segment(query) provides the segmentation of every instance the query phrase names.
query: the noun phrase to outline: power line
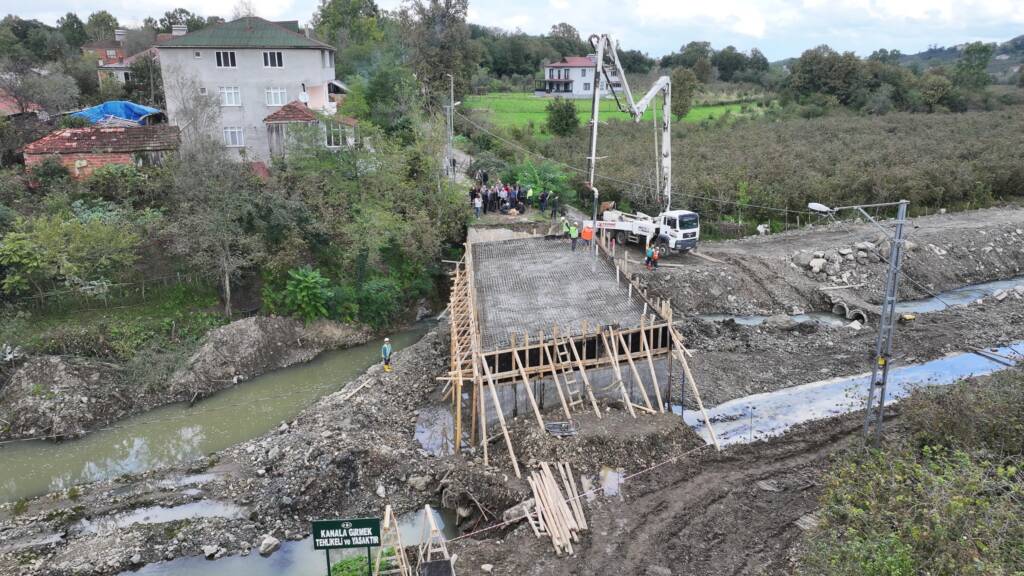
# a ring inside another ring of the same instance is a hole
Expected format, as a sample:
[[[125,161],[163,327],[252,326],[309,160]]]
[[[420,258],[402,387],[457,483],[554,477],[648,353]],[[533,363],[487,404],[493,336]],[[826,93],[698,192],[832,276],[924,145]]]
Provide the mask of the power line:
[[[507,139],[490,131],[463,114],[456,112],[458,116],[482,132],[502,142],[527,154],[558,165],[588,177],[589,173],[585,170],[558,160],[552,159],[527,148],[521,144]],[[675,195],[689,198],[745,208],[765,210],[800,215],[814,215],[814,213],[804,210],[795,210],[771,206],[750,204],[680,192]],[[596,178],[649,192],[658,193],[658,190],[651,188],[649,184],[627,181],[608,176],[597,174]]]

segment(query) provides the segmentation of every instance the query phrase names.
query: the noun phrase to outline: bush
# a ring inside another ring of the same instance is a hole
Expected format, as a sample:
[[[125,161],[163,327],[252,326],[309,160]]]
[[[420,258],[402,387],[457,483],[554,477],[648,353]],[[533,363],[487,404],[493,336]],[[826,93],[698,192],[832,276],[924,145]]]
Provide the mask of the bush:
[[[574,102],[570,100],[557,97],[546,105],[547,117],[547,126],[549,131],[554,134],[561,136],[567,136],[575,133],[579,125],[579,120]]]
[[[283,303],[290,313],[301,318],[307,322],[328,316],[327,305],[331,298],[331,292],[328,279],[323,277],[320,272],[309,267],[289,270],[284,293]]]
[[[140,194],[145,184],[146,176],[133,165],[121,165],[111,164],[96,169],[85,181],[85,188],[94,195],[109,200],[118,200],[129,199],[136,195]]]
[[[358,317],[360,321],[375,327],[381,327],[389,325],[398,313],[403,299],[403,293],[398,281],[389,277],[378,277],[368,280],[359,292],[358,309]]]

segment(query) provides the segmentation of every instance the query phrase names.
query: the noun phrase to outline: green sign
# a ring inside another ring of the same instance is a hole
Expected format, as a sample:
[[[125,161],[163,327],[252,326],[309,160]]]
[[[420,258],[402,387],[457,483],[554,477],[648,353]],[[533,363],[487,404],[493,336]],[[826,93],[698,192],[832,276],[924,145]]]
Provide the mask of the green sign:
[[[359,519],[322,520],[312,521],[312,536],[315,550],[343,549],[367,547],[378,547],[381,543],[381,530],[379,518],[361,518]]]

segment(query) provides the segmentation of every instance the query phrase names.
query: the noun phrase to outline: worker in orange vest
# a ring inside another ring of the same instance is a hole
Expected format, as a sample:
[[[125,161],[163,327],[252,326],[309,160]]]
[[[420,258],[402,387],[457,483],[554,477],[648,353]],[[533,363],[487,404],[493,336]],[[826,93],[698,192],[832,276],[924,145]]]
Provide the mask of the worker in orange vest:
[[[583,228],[581,234],[581,238],[583,242],[583,245],[589,247],[593,238],[594,231],[592,227],[587,226]]]

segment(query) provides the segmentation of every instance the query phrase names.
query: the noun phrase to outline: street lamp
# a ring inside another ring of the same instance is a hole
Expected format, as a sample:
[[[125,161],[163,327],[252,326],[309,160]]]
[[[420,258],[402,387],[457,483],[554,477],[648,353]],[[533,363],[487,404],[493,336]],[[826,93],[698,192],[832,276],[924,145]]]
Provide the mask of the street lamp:
[[[888,236],[889,232],[867,213],[864,208],[899,206],[888,261],[888,269],[885,286],[885,295],[881,306],[879,331],[876,346],[875,361],[873,365],[869,387],[864,428],[865,440],[869,437],[872,420],[875,420],[875,444],[877,448],[880,444],[883,422],[886,389],[893,344],[898,282],[905,240],[903,236],[903,232],[909,200],[902,200],[898,202],[848,206],[833,208],[814,202],[808,204],[808,209],[817,213],[832,215],[839,211],[850,209],[859,211],[865,218]],[[875,387],[879,387],[879,398],[876,412],[874,406]]]

